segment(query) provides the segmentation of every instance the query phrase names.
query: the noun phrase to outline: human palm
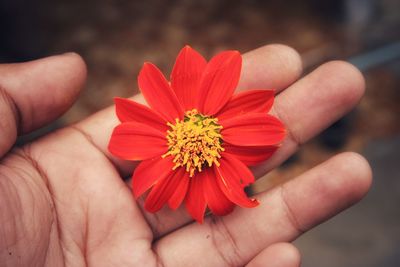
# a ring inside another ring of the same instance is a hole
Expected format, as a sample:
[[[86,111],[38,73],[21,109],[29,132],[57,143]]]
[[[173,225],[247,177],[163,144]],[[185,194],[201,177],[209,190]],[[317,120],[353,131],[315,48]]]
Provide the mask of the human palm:
[[[224,217],[208,216],[204,224],[194,223],[182,208],[172,212],[166,208],[153,215],[143,210],[141,200],[135,202],[129,187],[121,177],[128,177],[135,167],[132,163],[120,161],[109,154],[106,147],[113,127],[118,123],[112,108],[106,109],[78,123],[52,133],[38,140],[7,152],[14,142],[17,127],[21,132],[28,132],[54,119],[72,103],[85,78],[85,67],[78,56],[69,54],[24,64],[0,66],[0,115],[0,129],[3,134],[0,144],[0,152],[3,156],[0,167],[0,266],[244,266],[299,266],[299,254],[289,242],[305,231],[359,200],[368,190],[371,179],[369,167],[363,158],[353,153],[339,155],[284,184],[256,196],[262,204],[254,209],[236,208],[232,214]],[[323,65],[310,74],[296,82],[301,71],[301,64],[297,54],[286,46],[270,45],[244,55],[243,75],[238,90],[261,88],[276,88],[278,94],[273,112],[286,124],[289,134],[280,150],[267,162],[253,170],[258,177],[277,166],[294,152],[298,145],[305,142],[353,107],[362,95],[364,88],[363,80],[356,69],[344,62],[331,62]],[[25,89],[28,83],[31,89]]]

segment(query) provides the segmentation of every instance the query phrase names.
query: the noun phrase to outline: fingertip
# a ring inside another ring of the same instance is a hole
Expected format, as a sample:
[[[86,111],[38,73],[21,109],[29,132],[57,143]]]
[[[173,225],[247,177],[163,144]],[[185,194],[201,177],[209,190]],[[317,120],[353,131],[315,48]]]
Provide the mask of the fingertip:
[[[244,54],[243,57],[243,63],[241,79],[238,88],[241,89],[253,89],[257,88],[262,89],[275,89],[278,91],[282,90],[297,80],[301,75],[303,70],[302,59],[298,52],[294,49],[288,46],[280,44],[271,44],[259,48]]]
[[[283,185],[282,193],[284,197],[284,203],[289,206],[296,219],[291,223],[297,231],[305,231],[350,207],[362,199],[368,191],[371,185],[372,173],[368,163],[361,155],[351,152],[346,152],[333,157]]]
[[[317,184],[315,188],[319,188],[318,193],[322,199],[337,199],[336,203],[331,202],[327,202],[327,204],[335,206],[337,210],[346,208],[354,204],[363,198],[370,188],[372,179],[372,173],[368,163],[361,155],[353,152],[347,152],[336,155],[310,171],[319,174],[315,176]]]
[[[301,262],[301,255],[298,249],[290,243],[281,242],[283,243],[279,243],[273,244],[266,248],[257,255],[246,267],[259,267],[263,266],[276,267],[296,267],[300,266]]]
[[[0,84],[13,100],[19,112],[21,119],[19,127],[21,133],[27,133],[48,123],[60,116],[75,102],[85,82],[87,73],[86,65],[81,57],[75,53],[65,53],[67,54],[52,56],[23,63],[9,64],[0,65]]]
[[[346,90],[342,96],[341,101],[346,106],[352,107],[357,104],[365,93],[365,80],[363,74],[353,65],[345,61],[335,60],[325,63],[320,67],[326,70],[326,75],[331,75],[331,77],[335,77],[336,82],[341,83],[342,86],[339,88],[345,88]]]
[[[34,106],[36,112],[30,115],[22,110],[25,115],[21,129],[23,133],[28,132],[45,124],[55,119],[60,116],[69,109],[78,97],[86,81],[87,75],[87,67],[82,57],[76,53],[69,52],[64,54],[49,57],[29,62],[30,69],[21,74],[29,77],[30,86],[28,93],[32,95],[29,104],[20,102],[19,108],[22,109],[30,105]],[[15,94],[15,98],[18,103],[20,95]],[[39,95],[43,98],[39,101]]]
[[[87,66],[85,62],[82,57],[78,54],[74,52],[68,52],[61,55],[64,59],[64,64],[66,64],[72,67],[72,65],[75,69],[75,72],[80,74],[80,82],[84,82],[86,80],[87,70]]]
[[[301,265],[301,254],[297,247],[296,247],[293,245],[289,244],[289,245],[286,250],[287,250],[287,257],[289,258],[291,265],[289,266],[295,266],[297,267]]]
[[[351,200],[356,203],[366,195],[370,188],[372,183],[372,170],[367,160],[361,155],[357,153],[353,152],[344,152],[332,158],[338,162],[336,163],[338,172],[342,173],[342,179],[347,185],[350,189],[351,195]]]
[[[303,62],[301,56],[298,51],[291,47],[283,44],[273,44],[275,45],[271,45],[271,52],[276,52],[276,55],[281,58],[280,59],[281,62],[286,65],[286,69],[291,72],[290,75],[293,79],[292,83],[296,80],[302,75],[303,71]]]
[[[1,116],[0,123],[0,130],[1,134],[0,143],[0,157],[2,157],[11,147],[14,143],[16,139],[17,133],[17,127],[16,122],[19,121],[19,116],[13,101],[6,91],[0,86],[0,112]]]
[[[301,260],[301,255],[299,251],[295,246],[290,243],[286,243],[282,242],[284,243],[278,243],[273,245],[269,248],[274,250],[270,252],[280,259],[280,263],[282,263],[278,266],[284,267],[288,266],[289,267],[300,266]]]
[[[66,91],[72,99],[69,100],[74,100],[77,96],[86,81],[87,75],[87,66],[82,57],[78,54],[74,52],[68,52],[58,56],[51,57],[53,67],[56,75],[60,75],[64,80],[65,86],[60,87],[61,91]],[[66,92],[60,92],[64,94]]]

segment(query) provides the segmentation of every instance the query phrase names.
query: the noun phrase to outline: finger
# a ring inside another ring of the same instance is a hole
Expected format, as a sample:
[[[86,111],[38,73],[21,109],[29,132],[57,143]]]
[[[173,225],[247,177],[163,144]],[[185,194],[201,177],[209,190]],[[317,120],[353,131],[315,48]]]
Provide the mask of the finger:
[[[246,267],[300,267],[301,259],[301,255],[297,248],[293,245],[289,243],[276,243],[264,249],[247,264]]]
[[[276,93],[281,91],[296,81],[302,73],[302,61],[300,55],[292,48],[284,45],[276,44],[274,45],[268,45],[251,51],[243,55],[243,62],[241,74],[241,78],[238,85],[238,90],[255,89],[274,89]]]
[[[282,90],[297,80],[301,73],[302,67],[300,56],[296,51],[289,47],[282,45],[267,45],[243,55],[243,65],[241,79],[239,83],[240,90],[258,88],[275,89],[278,91]],[[115,113],[114,107],[110,107],[92,116],[77,124],[76,128],[87,136],[94,145],[111,159],[123,175],[128,175],[132,172],[134,164],[131,162],[123,161],[116,158],[109,153],[107,147],[113,128],[119,123]],[[145,99],[140,95],[135,95],[134,100],[143,104]]]
[[[357,202],[365,195],[371,184],[371,170],[364,158],[354,153],[345,153],[334,157],[300,176],[268,192],[261,193],[258,197],[261,203],[259,207],[252,209],[242,209],[238,208],[231,214],[225,217],[209,217],[204,224],[193,223],[162,238],[155,244],[154,249],[165,266],[187,266],[194,262],[200,266],[241,266],[257,255],[262,249],[276,242],[290,242],[304,232]],[[173,257],[175,251],[180,251],[180,257]]]
[[[363,95],[365,90],[365,82],[363,77],[359,70],[349,63],[342,61],[332,61],[322,65],[311,73],[300,80],[278,95],[271,113],[275,114],[285,125],[287,130],[287,137],[279,150],[266,162],[252,169],[256,177],[261,177],[269,171],[279,165],[295,152],[299,145],[303,144],[353,109]]]
[[[25,134],[46,124],[57,118],[71,106],[75,100],[86,78],[86,68],[82,59],[77,54],[71,53],[50,57],[25,63],[11,64],[6,64],[0,65],[0,131],[3,135],[0,139],[0,156],[7,152],[14,143],[18,134]]]

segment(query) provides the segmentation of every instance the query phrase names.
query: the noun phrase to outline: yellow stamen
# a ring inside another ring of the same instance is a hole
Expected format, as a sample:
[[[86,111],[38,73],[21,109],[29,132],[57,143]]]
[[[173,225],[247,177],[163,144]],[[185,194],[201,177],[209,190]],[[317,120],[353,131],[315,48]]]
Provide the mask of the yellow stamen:
[[[224,151],[224,148],[221,146],[222,142],[222,136],[220,133],[222,126],[218,124],[218,118],[208,117],[198,113],[196,109],[193,110],[187,111],[183,120],[176,119],[175,124],[167,123],[167,124],[171,129],[167,133],[168,152],[161,156],[163,157],[172,156],[175,164],[173,168],[184,167],[187,172],[189,172],[189,176],[193,177],[196,170],[201,172],[204,165],[211,167],[213,163],[217,166],[221,165],[217,159],[221,158],[220,152]]]

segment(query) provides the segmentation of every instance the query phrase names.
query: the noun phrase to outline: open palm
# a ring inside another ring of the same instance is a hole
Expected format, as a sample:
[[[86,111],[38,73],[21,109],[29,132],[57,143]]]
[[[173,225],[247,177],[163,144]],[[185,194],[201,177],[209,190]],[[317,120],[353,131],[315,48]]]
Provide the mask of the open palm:
[[[120,161],[109,154],[106,148],[112,129],[118,123],[112,107],[102,111],[83,121],[52,133],[32,143],[10,150],[18,133],[26,133],[51,121],[72,104],[85,79],[86,73],[83,61],[75,54],[68,54],[22,64],[4,65],[0,67],[0,156],[3,155],[0,167],[0,266],[222,266],[299,266],[299,253],[288,243],[305,231],[356,202],[367,192],[371,181],[370,167],[361,156],[353,153],[341,154],[282,185],[257,195],[261,205],[253,209],[236,208],[233,213],[225,217],[208,216],[203,225],[193,222],[183,208],[173,212],[166,208],[155,214],[149,214],[142,209],[142,201],[135,202],[128,184],[121,178],[129,175],[135,167],[132,163]],[[257,178],[280,164],[302,144],[347,112],[357,103],[364,91],[363,78],[355,68],[345,62],[332,62],[324,64],[308,75],[297,81],[301,73],[301,63],[296,51],[281,45],[270,45],[245,54],[239,90],[259,88],[276,88],[278,93],[273,112],[286,124],[289,134],[282,147],[267,163],[254,169]]]

